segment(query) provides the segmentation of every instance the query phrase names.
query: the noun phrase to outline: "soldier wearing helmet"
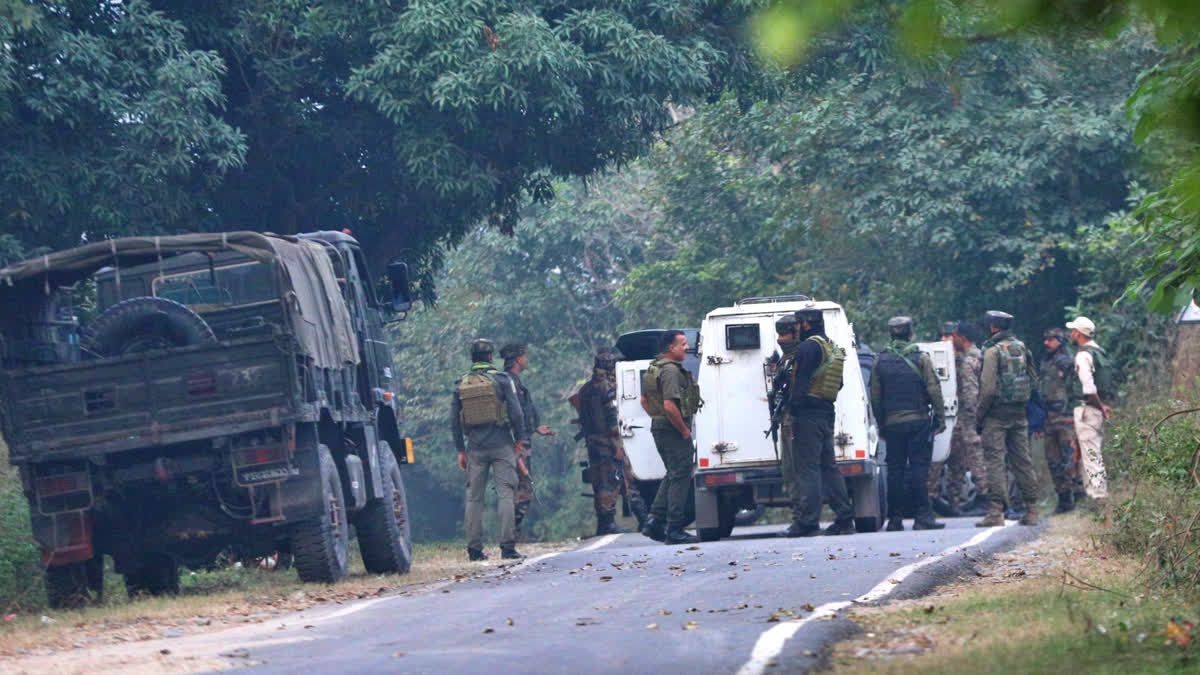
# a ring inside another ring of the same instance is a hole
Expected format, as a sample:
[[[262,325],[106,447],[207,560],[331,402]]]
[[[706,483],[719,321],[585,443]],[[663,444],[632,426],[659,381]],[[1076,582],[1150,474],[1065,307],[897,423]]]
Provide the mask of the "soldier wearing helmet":
[[[928,495],[928,478],[933,448],[933,437],[945,429],[945,410],[940,384],[929,355],[920,351],[917,345],[912,343],[914,321],[906,315],[890,318],[887,325],[891,342],[878,355],[871,379],[871,405],[887,445],[889,519],[886,527],[887,531],[904,530],[902,514],[906,505],[912,507],[915,516],[913,530],[941,529],[945,524],[935,521]]]
[[[1029,448],[1029,436],[1026,406],[1032,395],[1036,381],[1032,356],[1027,347],[1012,332],[1013,315],[992,309],[983,319],[991,335],[984,347],[977,429],[981,435],[987,467],[988,489],[988,514],[975,525],[981,527],[1004,526],[1004,506],[1008,492],[1007,469],[1011,469],[1017,480],[1026,511],[1019,521],[1023,525],[1036,525],[1038,518],[1036,506],[1038,488]]]
[[[597,519],[596,536],[623,532],[615,522],[617,497],[623,496],[637,520],[639,532],[646,524],[647,510],[639,492],[630,485],[631,468],[623,447],[616,404],[616,356],[610,349],[600,349],[595,356],[592,376],[571,399],[579,414],[581,433],[585,440],[588,454],[588,477],[593,489],[594,507]]]
[[[1044,430],[1032,433],[1035,438],[1044,438],[1045,456],[1058,498],[1057,513],[1064,513],[1074,509],[1075,449],[1076,442],[1073,415],[1069,404],[1070,393],[1074,387],[1075,371],[1073,358],[1068,349],[1069,340],[1066,331],[1061,328],[1053,327],[1045,330],[1043,342],[1046,350],[1041,363],[1038,389],[1047,413]]]
[[[498,498],[498,512],[500,523],[499,539],[502,558],[517,559],[522,557],[515,548],[515,524],[514,495],[518,481],[518,454],[528,441],[524,418],[515,386],[510,377],[493,366],[494,344],[490,339],[478,338],[469,343],[473,366],[459,381],[452,394],[451,415],[453,439],[458,452],[458,467],[467,474],[464,526],[468,542],[468,559],[473,560],[486,560],[482,544],[482,514],[486,483],[491,472]]]
[[[824,495],[828,500],[836,521],[823,532],[829,535],[853,534],[855,530],[853,506],[848,496],[844,480],[837,467],[833,443],[834,421],[834,402],[843,382],[841,374],[846,354],[825,335],[823,311],[812,306],[795,312],[796,326],[795,349],[784,374],[788,382],[788,411],[791,422],[792,436],[790,446],[792,483],[786,490],[791,502],[792,522],[781,537],[807,537],[823,534],[818,523]]]

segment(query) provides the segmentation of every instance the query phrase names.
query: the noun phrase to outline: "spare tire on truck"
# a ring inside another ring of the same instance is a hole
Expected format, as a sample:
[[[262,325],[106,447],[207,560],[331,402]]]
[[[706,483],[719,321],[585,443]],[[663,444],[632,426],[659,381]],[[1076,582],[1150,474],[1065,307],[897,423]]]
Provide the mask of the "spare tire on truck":
[[[183,304],[163,298],[148,296],[128,299],[111,306],[90,323],[83,336],[83,347],[97,356],[104,357],[151,350],[217,342],[211,328],[202,317]]]

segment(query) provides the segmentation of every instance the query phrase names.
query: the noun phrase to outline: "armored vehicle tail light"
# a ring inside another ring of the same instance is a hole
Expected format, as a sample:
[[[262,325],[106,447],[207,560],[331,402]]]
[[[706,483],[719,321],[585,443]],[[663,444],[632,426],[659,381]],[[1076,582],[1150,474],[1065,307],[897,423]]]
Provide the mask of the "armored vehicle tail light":
[[[75,473],[73,474],[64,474],[37,478],[35,485],[38,496],[43,497],[48,497],[90,490],[90,482],[87,475],[83,473]]]
[[[865,466],[865,462],[853,461],[855,462],[844,462],[838,464],[838,469],[842,475],[860,475],[866,473]]]
[[[265,464],[285,461],[287,453],[283,447],[262,446],[240,449],[234,451],[234,460],[236,466],[249,466]]]
[[[704,477],[704,483],[709,486],[720,485],[735,484],[741,482],[741,474],[737,473],[722,473],[708,475]]]

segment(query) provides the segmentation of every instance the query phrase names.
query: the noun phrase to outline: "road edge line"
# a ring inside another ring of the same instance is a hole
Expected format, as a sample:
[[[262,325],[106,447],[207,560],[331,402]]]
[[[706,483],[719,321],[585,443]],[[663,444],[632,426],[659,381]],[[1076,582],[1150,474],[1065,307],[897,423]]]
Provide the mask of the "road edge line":
[[[521,571],[554,557],[568,553],[592,551],[600,548],[614,541],[622,535],[620,534],[610,534],[601,537],[595,541],[588,543],[587,545],[576,548],[542,554],[525,560],[518,564],[511,567],[509,571]]]
[[[972,547],[978,546],[995,534],[1015,524],[1015,521],[1007,521],[1004,526],[991,527],[978,533],[966,542],[951,546],[926,559],[912,563],[896,570],[866,593],[850,601],[841,601],[826,603],[816,608],[809,616],[777,625],[763,632],[752,649],[750,658],[737,670],[737,675],[761,675],[772,660],[781,653],[787,641],[801,628],[813,621],[831,619],[848,606],[875,602],[884,598],[897,588],[903,580],[921,568]]]

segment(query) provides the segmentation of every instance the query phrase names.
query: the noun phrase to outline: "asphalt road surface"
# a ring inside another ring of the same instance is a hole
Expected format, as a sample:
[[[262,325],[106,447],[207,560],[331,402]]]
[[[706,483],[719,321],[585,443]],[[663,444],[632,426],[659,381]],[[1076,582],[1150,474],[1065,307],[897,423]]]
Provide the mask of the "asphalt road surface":
[[[1031,529],[1014,526],[981,530],[973,527],[973,519],[952,519],[945,530],[791,539],[774,537],[784,526],[740,527],[729,540],[689,546],[663,546],[633,533],[589,540],[579,549],[498,569],[494,575],[447,585],[428,593],[380,598],[340,607],[306,621],[293,622],[261,640],[229,645],[227,653],[253,673],[613,673],[617,672],[718,673],[801,672],[815,664],[822,648],[836,636],[837,613],[854,602],[872,602],[924,593],[942,577],[959,573],[969,556],[1009,546],[1034,535]]]

